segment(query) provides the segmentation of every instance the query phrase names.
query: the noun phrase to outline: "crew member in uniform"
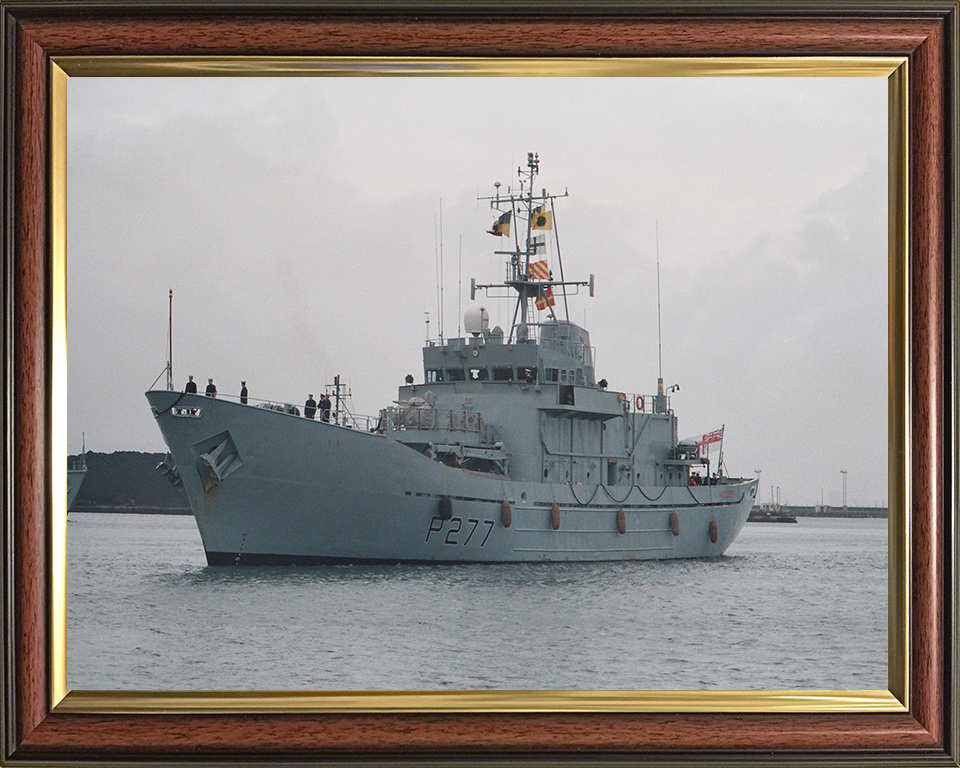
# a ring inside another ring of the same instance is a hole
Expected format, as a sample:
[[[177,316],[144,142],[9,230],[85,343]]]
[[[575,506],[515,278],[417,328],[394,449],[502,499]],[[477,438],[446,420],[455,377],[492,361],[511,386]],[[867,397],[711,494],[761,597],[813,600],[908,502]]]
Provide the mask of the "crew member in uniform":
[[[309,394],[304,407],[304,415],[310,419],[314,419],[317,408],[317,402],[313,398],[313,393]]]
[[[214,383],[213,377],[208,379],[208,384],[205,391],[206,396],[213,398],[215,398],[217,394],[217,389]]]
[[[331,402],[328,396],[325,393],[321,398],[319,405],[322,420],[329,422],[330,420]]]
[[[241,404],[248,404],[248,392],[246,382],[242,381],[242,387],[240,393],[240,400]]]
[[[188,376],[188,381],[185,386],[184,393],[197,393],[197,385],[192,375]]]

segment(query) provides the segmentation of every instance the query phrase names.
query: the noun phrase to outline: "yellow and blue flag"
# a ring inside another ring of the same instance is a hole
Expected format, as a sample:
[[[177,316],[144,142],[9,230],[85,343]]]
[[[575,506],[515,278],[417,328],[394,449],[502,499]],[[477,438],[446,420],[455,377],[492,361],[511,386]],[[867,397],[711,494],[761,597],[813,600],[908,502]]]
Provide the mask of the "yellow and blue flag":
[[[499,218],[493,225],[491,230],[488,230],[488,233],[497,236],[509,236],[510,232],[510,226],[511,212],[507,212],[502,214]]]

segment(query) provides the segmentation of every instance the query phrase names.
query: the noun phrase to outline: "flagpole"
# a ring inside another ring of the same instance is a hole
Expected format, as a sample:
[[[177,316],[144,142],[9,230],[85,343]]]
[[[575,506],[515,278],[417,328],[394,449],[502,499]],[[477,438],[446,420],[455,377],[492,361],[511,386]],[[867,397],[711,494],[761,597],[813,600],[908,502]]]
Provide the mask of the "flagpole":
[[[719,453],[718,458],[718,475],[722,478],[722,459],[723,439],[725,427],[725,423],[721,428],[720,445]]]

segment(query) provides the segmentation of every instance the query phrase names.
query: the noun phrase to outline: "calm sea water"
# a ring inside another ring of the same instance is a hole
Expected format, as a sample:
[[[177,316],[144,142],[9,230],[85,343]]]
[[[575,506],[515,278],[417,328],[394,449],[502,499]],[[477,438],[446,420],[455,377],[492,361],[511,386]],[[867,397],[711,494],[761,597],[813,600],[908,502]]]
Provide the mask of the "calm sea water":
[[[278,689],[886,689],[887,657],[887,521],[802,519],[799,525],[747,524],[727,555],[717,560],[592,564],[445,566],[207,567],[193,517],[74,514],[68,520],[68,687],[75,689]]]

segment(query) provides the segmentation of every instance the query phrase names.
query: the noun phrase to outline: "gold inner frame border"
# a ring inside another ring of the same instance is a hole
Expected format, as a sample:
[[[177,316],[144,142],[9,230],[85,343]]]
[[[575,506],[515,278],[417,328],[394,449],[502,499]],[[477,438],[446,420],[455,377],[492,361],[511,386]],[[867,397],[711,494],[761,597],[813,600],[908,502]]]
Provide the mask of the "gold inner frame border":
[[[51,510],[50,541],[50,704],[56,713],[144,714],[149,713],[505,713],[761,713],[887,713],[908,711],[910,540],[908,505],[910,440],[909,338],[908,65],[907,57],[752,57],[552,59],[417,57],[294,57],[64,56],[51,58],[49,205],[51,304],[51,490],[56,501]],[[790,690],[646,691],[71,691],[67,687],[66,524],[67,360],[66,337],[67,80],[71,77],[229,77],[328,76],[621,77],[885,77],[888,81],[888,406],[889,479],[888,556],[888,691]]]

